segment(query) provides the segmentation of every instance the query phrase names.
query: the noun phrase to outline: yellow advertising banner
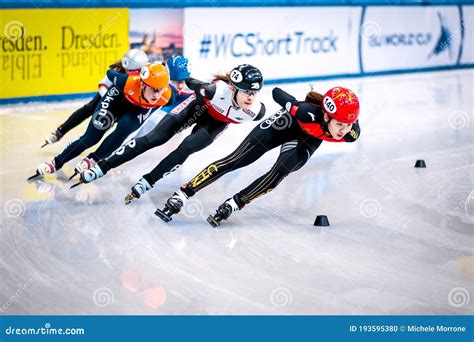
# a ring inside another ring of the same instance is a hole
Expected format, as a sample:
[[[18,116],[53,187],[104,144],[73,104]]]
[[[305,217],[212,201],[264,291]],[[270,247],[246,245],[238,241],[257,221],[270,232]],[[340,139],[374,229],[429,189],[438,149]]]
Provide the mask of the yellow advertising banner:
[[[129,14],[128,9],[109,8],[111,9],[44,9],[0,10],[0,52],[1,70],[0,99],[46,95],[79,93],[97,90],[98,82],[104,77],[109,65],[119,60],[128,49],[128,30]]]

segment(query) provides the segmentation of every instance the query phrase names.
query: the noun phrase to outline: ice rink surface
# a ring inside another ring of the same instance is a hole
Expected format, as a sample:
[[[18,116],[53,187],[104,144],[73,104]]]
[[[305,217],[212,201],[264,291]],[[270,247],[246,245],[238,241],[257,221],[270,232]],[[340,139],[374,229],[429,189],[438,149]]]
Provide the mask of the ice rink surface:
[[[181,141],[185,135],[177,136],[165,146],[151,151],[112,171],[99,181],[70,190],[68,178],[79,158],[70,162],[57,174],[31,184],[25,181],[42,161],[49,160],[83,132],[85,124],[72,131],[56,144],[40,149],[46,135],[86,100],[0,106],[1,154],[0,314],[155,314],[338,314],[403,315],[474,314],[474,300],[474,119],[473,114],[474,72],[470,70],[313,82],[315,89],[323,92],[331,86],[342,85],[354,89],[361,101],[361,138],[353,144],[333,144],[325,142],[302,169],[290,175],[272,192],[257,199],[214,230],[204,219],[226,199],[269,170],[276,158],[279,149],[271,151],[251,166],[228,174],[192,198],[182,213],[167,225],[153,214],[179,185],[187,181],[209,163],[230,153],[256,124],[233,125],[209,147],[191,156],[180,169],[158,182],[153,190],[129,206],[124,206],[123,199],[133,184]],[[279,85],[300,99],[309,90],[308,83]],[[278,108],[271,98],[272,86],[268,85],[260,96],[271,114]],[[312,226],[317,214],[327,215],[332,226],[323,228]],[[427,169],[414,169],[416,159],[426,160]]]

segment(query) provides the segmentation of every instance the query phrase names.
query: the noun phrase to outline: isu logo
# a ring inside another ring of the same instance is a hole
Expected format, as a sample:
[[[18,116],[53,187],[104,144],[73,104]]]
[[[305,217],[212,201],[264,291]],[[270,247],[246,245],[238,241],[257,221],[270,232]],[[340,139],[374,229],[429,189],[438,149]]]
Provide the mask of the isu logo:
[[[108,91],[108,93],[107,94],[111,96],[115,96],[119,94],[119,90],[117,88],[113,87]]]

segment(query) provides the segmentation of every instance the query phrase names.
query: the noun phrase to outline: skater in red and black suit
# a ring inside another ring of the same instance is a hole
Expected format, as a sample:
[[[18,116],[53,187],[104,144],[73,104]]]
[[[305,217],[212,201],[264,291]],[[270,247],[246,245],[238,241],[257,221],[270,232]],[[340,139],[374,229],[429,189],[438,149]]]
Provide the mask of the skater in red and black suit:
[[[181,143],[177,148],[162,160],[158,164],[151,172],[146,174],[132,187],[131,192],[125,199],[126,204],[133,200],[138,198],[153,187],[156,182],[182,165],[190,155],[203,149],[211,144],[228,125],[260,120],[265,115],[265,105],[254,100],[262,87],[263,78],[259,69],[247,64],[242,64],[233,69],[228,74],[215,76],[215,80],[211,83],[205,83],[193,78],[186,79],[186,83],[195,93],[165,116],[151,132],[141,138],[133,139],[109,157],[100,161],[92,168],[81,173],[81,183],[89,183],[103,176],[111,169],[123,164],[150,149],[165,143],[176,134],[194,125],[190,134]]]
[[[186,200],[197,192],[215,181],[228,172],[247,166],[275,147],[280,146],[280,154],[276,162],[268,173],[260,177],[247,187],[224,202],[217,210],[216,214],[208,218],[208,222],[215,227],[230,216],[232,212],[240,210],[256,198],[271,191],[287,176],[291,173],[298,170],[307,162],[323,141],[334,142],[353,142],[359,137],[360,129],[358,122],[359,110],[359,102],[357,97],[351,90],[341,87],[336,87],[329,90],[324,96],[314,91],[309,92],[304,101],[298,101],[292,96],[279,88],[274,88],[272,94],[275,101],[283,107],[274,115],[257,126],[231,154],[210,164],[189,182],[185,184],[169,198],[163,210],[157,209],[155,214],[167,222],[171,220],[171,216],[179,212]]]

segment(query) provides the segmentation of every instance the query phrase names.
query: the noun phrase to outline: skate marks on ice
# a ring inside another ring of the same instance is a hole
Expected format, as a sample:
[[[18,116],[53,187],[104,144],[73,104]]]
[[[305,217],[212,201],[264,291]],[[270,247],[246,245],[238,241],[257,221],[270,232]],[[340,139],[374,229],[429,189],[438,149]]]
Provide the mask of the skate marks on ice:
[[[73,166],[65,166],[63,175],[46,177],[44,181],[26,185],[24,179],[42,155],[64,146],[39,151],[38,143],[54,124],[56,117],[42,121],[18,117],[24,127],[29,125],[29,135],[13,134],[14,123],[3,147],[6,179],[2,177],[2,218],[0,264],[0,308],[3,314],[382,314],[473,314],[473,308],[473,181],[472,100],[464,84],[473,74],[456,73],[424,74],[423,79],[412,76],[347,81],[347,85],[359,91],[364,100],[364,115],[361,119],[362,135],[357,144],[323,145],[302,169],[290,175],[271,193],[257,199],[242,211],[234,213],[219,229],[212,229],[205,220],[223,201],[269,170],[277,155],[270,152],[252,166],[227,175],[201,192],[167,225],[152,214],[175,190],[206,165],[230,152],[251,128],[229,129],[219,140],[223,150],[217,152],[213,146],[189,158],[182,168],[160,181],[152,191],[128,206],[123,206],[123,198],[133,184],[161,158],[161,152],[150,151],[149,155],[111,173],[102,181],[69,191],[67,179]],[[328,215],[331,227],[317,228],[312,225],[317,214]],[[281,86],[298,95],[307,91],[306,85]],[[412,168],[416,159],[426,159],[427,168],[420,170]],[[31,126],[41,127],[41,134],[31,135]],[[318,84],[317,90],[333,84],[328,81]],[[449,96],[438,96],[442,89],[449,89]],[[380,91],[394,94],[381,100]],[[413,96],[402,102],[408,88]],[[270,90],[262,96],[270,104]]]

